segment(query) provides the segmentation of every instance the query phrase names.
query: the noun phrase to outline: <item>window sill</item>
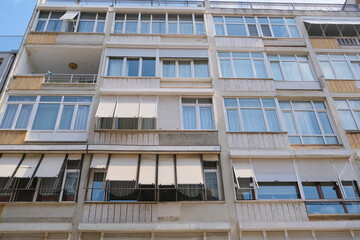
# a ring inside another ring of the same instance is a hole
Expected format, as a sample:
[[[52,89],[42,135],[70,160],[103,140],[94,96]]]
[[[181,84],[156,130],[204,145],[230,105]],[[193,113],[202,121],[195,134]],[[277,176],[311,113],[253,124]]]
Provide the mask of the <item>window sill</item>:
[[[215,37],[226,38],[224,37],[229,38],[252,38],[257,39],[261,39],[264,37],[258,36],[236,36],[230,35],[232,36],[226,35],[215,35]]]
[[[145,79],[159,79],[159,77],[155,77],[154,75],[154,77],[138,76],[101,76],[101,78],[108,79],[140,79],[138,78]]]
[[[36,205],[43,206],[72,206],[76,205],[76,202],[74,201],[68,201],[48,202],[41,202],[37,201],[35,202],[0,202],[1,205],[10,206],[20,206],[18,205],[25,206],[38,206]]]
[[[330,78],[332,79],[328,78],[325,78],[326,81],[354,81],[354,82],[356,81],[360,81],[360,79],[334,79]]]
[[[360,130],[345,130],[346,133],[360,133]]]
[[[161,202],[151,201],[143,201],[139,202],[135,201],[134,202],[128,201],[130,202],[122,201],[84,201],[85,204],[224,204],[227,202],[223,201],[165,201]]]
[[[273,203],[302,203],[305,201],[302,199],[261,199],[259,200],[235,200],[235,203],[270,203],[268,202]]]
[[[317,149],[339,149],[343,148],[343,145],[341,144],[328,144],[330,145],[325,144],[321,145],[317,144],[290,144],[290,146],[291,148],[300,149],[312,148],[312,149],[316,148]]]
[[[52,35],[54,34],[61,35],[59,34],[64,35],[81,35],[79,34],[88,35],[97,35],[104,36],[105,34],[106,33],[102,33],[92,32],[94,33],[86,32],[60,32],[62,31],[58,32],[54,32],[44,31],[45,32],[37,31],[31,31],[30,34],[47,34]]]
[[[230,134],[234,134],[232,133],[237,134],[287,134],[287,132],[240,132],[228,131],[225,133]]]
[[[218,79],[223,80],[267,80],[269,81],[274,79],[272,78],[237,78],[235,77],[231,78],[227,78],[221,77]]]
[[[187,78],[177,78],[173,77],[175,78],[169,77],[161,77],[160,80],[163,81],[175,82],[182,81],[196,82],[194,81],[203,82],[211,82],[212,80],[212,78],[208,77],[210,78],[197,78],[193,77]]]
[[[308,214],[309,219],[310,221],[315,220],[313,221],[326,220],[339,220],[337,221],[344,220],[356,220],[360,219],[360,214],[352,214],[349,213],[345,214]]]
[[[151,132],[188,132],[216,132],[219,130],[180,130],[182,129],[176,130],[172,130],[154,129],[150,129],[146,130],[140,129],[94,129],[95,132],[125,132],[134,133]]]
[[[25,129],[0,129],[0,132],[10,132],[8,131],[14,132],[25,133],[29,130]]]
[[[111,36],[146,36],[150,36],[157,37],[155,36],[163,37],[180,38],[207,38],[207,36],[206,34],[202,35],[186,34],[150,34],[132,33],[111,33]]]

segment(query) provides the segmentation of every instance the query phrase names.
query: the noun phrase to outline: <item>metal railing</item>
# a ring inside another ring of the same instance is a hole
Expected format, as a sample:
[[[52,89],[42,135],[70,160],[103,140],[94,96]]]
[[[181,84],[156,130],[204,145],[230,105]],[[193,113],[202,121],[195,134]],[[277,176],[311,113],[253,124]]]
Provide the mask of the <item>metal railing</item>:
[[[52,3],[57,4],[55,3],[80,4],[99,4],[117,6],[115,5],[128,6],[156,6],[189,7],[204,7],[204,1],[194,0],[47,0],[43,2],[46,3]]]
[[[45,75],[45,83],[96,83],[97,81],[97,74],[49,74]]]
[[[217,8],[228,8],[251,9],[265,9],[284,10],[288,10],[321,11],[359,11],[358,5],[352,4],[347,4],[345,8],[343,4],[326,4],[318,3],[320,4],[314,3],[282,3],[270,2],[272,3],[266,2],[248,2],[226,1],[210,1],[210,7]]]
[[[337,41],[339,45],[350,46],[359,46],[360,44],[360,38],[337,38]]]

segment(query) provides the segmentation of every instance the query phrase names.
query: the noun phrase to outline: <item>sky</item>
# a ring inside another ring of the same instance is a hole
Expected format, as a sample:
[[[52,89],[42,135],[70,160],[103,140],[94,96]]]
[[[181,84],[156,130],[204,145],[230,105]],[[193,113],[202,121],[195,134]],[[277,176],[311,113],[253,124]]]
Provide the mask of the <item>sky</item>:
[[[14,49],[18,48],[22,38],[5,37],[1,37],[1,36],[18,35],[23,35],[25,32],[33,11],[35,5],[38,0],[0,0],[0,46],[0,51],[5,51]],[[239,0],[237,1],[249,2],[247,1],[260,2],[280,2],[309,3],[335,3],[342,4],[346,0]]]

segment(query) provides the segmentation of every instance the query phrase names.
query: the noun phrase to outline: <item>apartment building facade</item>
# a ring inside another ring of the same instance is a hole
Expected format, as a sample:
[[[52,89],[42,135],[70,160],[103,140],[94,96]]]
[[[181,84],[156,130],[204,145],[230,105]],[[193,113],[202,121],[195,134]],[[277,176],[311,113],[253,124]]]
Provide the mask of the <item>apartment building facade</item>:
[[[210,240],[241,239],[285,240],[360,239],[360,26],[359,9],[357,5],[260,3],[246,3],[219,1],[181,1],[39,0],[1,97],[0,120],[0,239],[79,239],[83,240],[136,239],[162,240],[175,239]]]

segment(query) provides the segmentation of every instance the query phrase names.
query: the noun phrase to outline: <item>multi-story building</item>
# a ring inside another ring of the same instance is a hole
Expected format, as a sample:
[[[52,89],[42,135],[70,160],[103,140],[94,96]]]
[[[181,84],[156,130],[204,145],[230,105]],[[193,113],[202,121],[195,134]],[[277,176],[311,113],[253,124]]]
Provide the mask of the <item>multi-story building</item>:
[[[14,60],[14,59],[16,55],[16,51],[15,50],[13,51],[0,51],[0,92],[2,92],[3,88]]]
[[[324,239],[351,240],[360,239],[360,130],[360,14],[357,5],[262,3],[244,3],[220,1],[111,0],[39,0],[20,49],[6,83],[0,106],[0,239],[149,239],[153,240],[186,239],[198,240],[253,239],[320,240]]]

